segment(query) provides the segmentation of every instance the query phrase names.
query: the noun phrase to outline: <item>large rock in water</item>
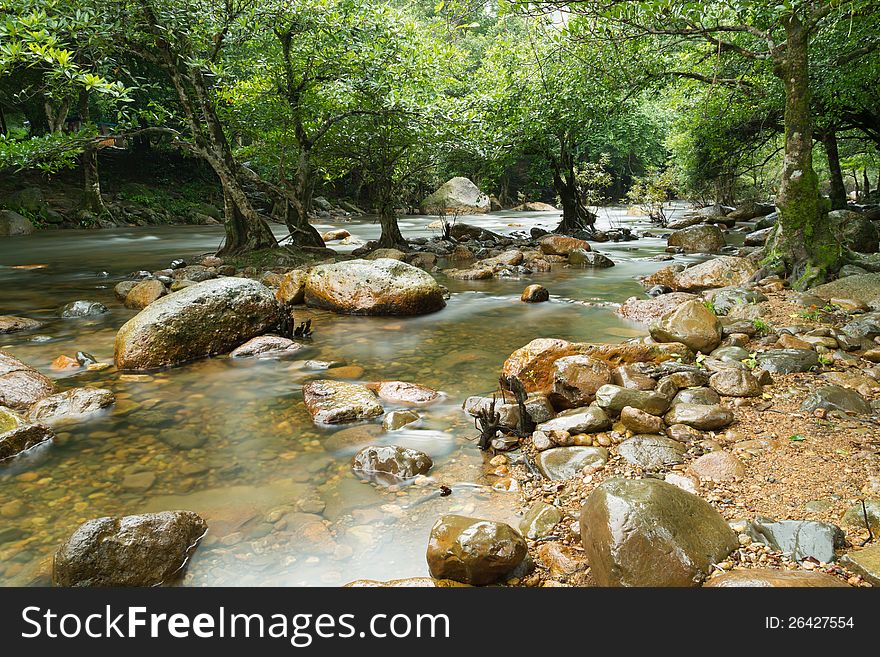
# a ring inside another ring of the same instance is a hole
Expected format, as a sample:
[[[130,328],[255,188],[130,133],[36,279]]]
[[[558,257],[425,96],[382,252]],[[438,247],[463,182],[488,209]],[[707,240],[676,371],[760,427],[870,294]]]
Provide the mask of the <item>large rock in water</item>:
[[[67,417],[88,415],[99,411],[112,405],[115,401],[115,396],[110,390],[90,387],[83,387],[69,390],[49,396],[36,403],[30,410],[29,418],[32,422],[49,421]]]
[[[673,485],[656,479],[629,480],[615,479],[606,482],[594,489],[582,508],[580,524],[583,545],[596,583],[601,586],[699,586],[707,576],[713,564],[724,560],[738,545],[737,537],[722,516],[704,500]]]
[[[388,485],[392,485],[428,472],[433,464],[432,459],[427,455],[419,451],[394,445],[372,445],[363,449],[355,455],[352,464],[353,471],[359,478]]]
[[[182,575],[188,560],[207,531],[207,525],[201,517],[191,511],[167,511],[119,518],[107,517],[88,521],[79,527],[60,547],[54,558],[53,581],[56,586],[127,586],[147,587],[171,584]]]
[[[310,271],[305,290],[305,301],[308,306],[326,309],[342,314],[365,315],[417,315],[429,313],[439,310],[445,306],[442,288],[430,274],[414,266],[392,259],[383,258],[372,261],[356,260],[317,266]]]
[[[733,256],[720,256],[686,269],[673,275],[670,287],[678,291],[699,291],[711,288],[745,285],[758,269],[753,262],[747,259]]]
[[[0,209],[0,237],[26,235],[33,233],[35,229],[32,223],[26,218],[18,213],[11,210],[4,210]]]
[[[629,297],[618,309],[616,313],[630,320],[646,324],[650,324],[658,320],[664,315],[686,302],[699,299],[696,295],[682,292],[673,292],[648,299],[641,299],[637,297]]]
[[[695,253],[716,253],[722,250],[726,244],[722,231],[716,225],[696,225],[676,231],[669,236],[667,242],[668,246],[681,248],[684,252]]]
[[[702,301],[696,300],[687,301],[662,316],[658,322],[651,326],[650,331],[651,337],[655,340],[662,343],[677,342],[687,345],[691,350],[708,354],[720,344],[722,336],[722,323],[706,306]]]
[[[523,561],[527,553],[527,544],[518,532],[507,524],[457,515],[446,515],[437,520],[431,530],[426,556],[431,575],[438,579],[448,579],[472,585],[483,585],[492,583],[504,577]]]
[[[55,392],[55,386],[51,380],[6,352],[0,350],[0,406],[6,406],[14,409],[25,410],[41,399]]]
[[[454,177],[445,183],[433,193],[424,199],[420,207],[423,213],[430,214],[457,212],[461,212],[473,214],[489,212],[491,203],[488,196],[484,193],[470,180],[464,177]]]
[[[7,431],[0,427],[0,462],[10,459],[20,454],[54,438],[54,433],[47,427],[41,424],[22,424],[13,424]],[[0,408],[0,423],[9,424],[10,417]],[[12,416],[13,421],[17,421],[16,417]]]
[[[146,370],[169,366],[228,351],[246,341],[275,327],[280,319],[279,307],[271,290],[258,282],[248,279],[230,277],[209,280],[192,285],[155,301],[123,325],[117,333],[115,344],[115,364],[120,370]]]
[[[315,424],[337,424],[367,419],[381,415],[385,411],[375,395],[365,386],[341,381],[327,380],[308,381],[303,387],[304,402]]]

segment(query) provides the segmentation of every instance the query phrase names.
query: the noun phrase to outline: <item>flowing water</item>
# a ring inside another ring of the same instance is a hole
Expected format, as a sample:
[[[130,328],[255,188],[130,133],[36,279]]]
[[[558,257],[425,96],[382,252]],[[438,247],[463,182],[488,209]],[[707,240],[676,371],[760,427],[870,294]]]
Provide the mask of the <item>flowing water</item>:
[[[113,389],[118,401],[106,414],[56,426],[57,441],[0,470],[0,583],[8,585],[47,584],[53,552],[78,525],[91,518],[175,509],[195,510],[209,520],[210,532],[191,561],[184,585],[338,585],[357,578],[383,579],[427,575],[424,553],[431,524],[442,513],[460,513],[517,523],[517,494],[504,476],[492,474],[474,440],[478,432],[460,407],[466,396],[494,391],[502,363],[512,351],[539,336],[584,341],[616,342],[645,333],[643,328],[616,317],[613,304],[643,292],[636,278],[664,265],[645,259],[662,252],[666,241],[652,238],[594,246],[615,260],[616,267],[598,270],[562,268],[520,279],[465,281],[440,280],[452,291],[446,308],[435,314],[413,318],[364,318],[304,310],[297,318],[313,318],[314,340],[299,360],[234,361],[222,356],[147,375],[125,375],[112,368],[98,372],[56,372],[48,366],[59,355],[84,351],[111,363],[115,330],[135,313],[116,301],[112,287],[134,270],[165,268],[172,258],[214,251],[223,237],[219,227],[173,227],[57,232],[0,240],[0,314],[24,315],[46,322],[40,330],[0,337],[1,347],[58,380],[59,389],[88,385]],[[329,429],[314,427],[302,401],[301,384],[316,376],[360,382],[399,378],[443,391],[443,401],[417,410],[423,418],[414,429],[386,434],[379,422]],[[436,462],[429,479],[411,487],[384,489],[357,480],[350,470],[350,457],[360,446],[373,443],[400,444],[427,452]],[[496,213],[461,219],[502,233],[556,225],[554,213]],[[103,302],[111,311],[95,319],[60,319],[59,307],[77,298]],[[531,305],[518,301],[523,287],[534,282],[550,289],[551,302]],[[376,238],[379,226],[364,218],[331,226],[345,228],[362,240]],[[430,217],[405,217],[400,224],[405,237],[430,236]],[[639,222],[617,208],[602,211],[599,227]],[[448,497],[437,494],[440,483],[454,489]],[[330,369],[315,371],[314,360],[327,362]]]

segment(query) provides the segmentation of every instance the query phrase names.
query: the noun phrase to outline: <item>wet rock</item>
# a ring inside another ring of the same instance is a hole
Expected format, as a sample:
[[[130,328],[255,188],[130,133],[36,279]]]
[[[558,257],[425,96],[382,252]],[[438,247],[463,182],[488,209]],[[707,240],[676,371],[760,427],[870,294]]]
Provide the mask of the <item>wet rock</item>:
[[[665,475],[664,480],[668,483],[672,484],[685,491],[693,494],[697,494],[700,484],[698,479],[691,475],[678,473],[679,472],[670,472]]]
[[[586,241],[572,237],[562,236],[564,235],[549,234],[539,239],[539,248],[542,253],[546,255],[553,255],[568,256],[572,251],[579,249],[587,252],[591,250],[590,244]]]
[[[384,258],[401,261],[406,261],[406,253],[398,249],[388,248],[381,248],[373,251],[363,258],[367,260],[376,260]]]
[[[60,315],[64,318],[78,318],[93,317],[102,315],[110,311],[104,305],[95,301],[79,300],[66,304],[61,310]]]
[[[478,585],[490,584],[503,578],[516,568],[527,556],[527,547],[525,541],[519,533],[507,524],[455,515],[443,515],[434,525],[431,530],[426,556],[431,575],[437,579],[449,579],[467,584]]]
[[[713,451],[698,458],[689,465],[688,472],[702,481],[727,482],[744,477],[746,472],[744,464],[738,458],[727,452],[721,451]]]
[[[90,387],[82,387],[51,395],[38,402],[30,409],[29,418],[32,422],[51,421],[72,417],[79,417],[97,412],[106,408],[115,403],[115,396],[110,390]]]
[[[686,269],[679,273],[675,274],[670,287],[677,291],[698,291],[711,288],[735,286],[740,286],[748,282],[758,268],[749,259],[730,256],[720,256],[713,259]]]
[[[541,538],[550,534],[556,524],[562,520],[562,514],[560,510],[553,506],[544,502],[538,501],[532,505],[519,524],[520,531],[526,538],[533,539]]]
[[[1,434],[25,424],[24,418],[10,409],[0,406],[0,434]]]
[[[437,391],[422,385],[401,381],[383,381],[369,384],[366,386],[375,391],[381,399],[394,403],[404,403],[420,405],[427,404],[436,401],[440,395]]]
[[[41,399],[51,394],[55,391],[54,383],[48,378],[6,352],[0,350],[0,405],[24,411]]]
[[[536,429],[544,432],[565,431],[573,435],[583,433],[592,433],[611,428],[611,421],[605,412],[598,406],[594,404],[586,407],[571,409],[558,414],[554,418],[539,424]]]
[[[540,452],[535,461],[537,468],[548,480],[562,480],[571,478],[581,473],[584,468],[594,469],[605,464],[608,458],[608,453],[605,448],[599,447],[566,446],[553,448]]]
[[[374,394],[365,386],[336,380],[317,380],[307,382],[303,387],[303,394],[306,407],[316,424],[334,424],[352,422],[382,415],[384,409]]]
[[[875,309],[880,308],[880,273],[870,273],[849,276],[812,288],[807,292],[829,302],[832,298],[858,300]]]
[[[768,227],[747,234],[744,239],[744,246],[763,246],[766,242],[774,228],[772,227]]]
[[[54,434],[47,426],[40,424],[23,424],[12,428],[0,434],[0,462],[13,458],[39,445],[54,439]]]
[[[624,426],[629,430],[636,434],[656,434],[661,432],[664,426],[662,419],[633,407],[626,406],[621,410],[620,419]]]
[[[718,253],[726,244],[723,233],[717,226],[703,225],[696,225],[672,232],[667,241],[668,246],[680,248],[685,252],[710,253]]]
[[[180,578],[190,557],[207,531],[205,520],[190,511],[167,511],[119,518],[107,517],[88,521],[82,525],[64,542],[55,555],[52,582],[57,586],[132,586],[145,587],[171,584]]]
[[[732,411],[718,404],[714,405],[683,403],[678,403],[665,416],[665,420],[668,425],[683,424],[693,427],[702,431],[718,430],[730,425],[734,419]]]
[[[115,360],[117,368],[123,370],[145,370],[178,364],[215,354],[227,352],[247,340],[275,327],[279,320],[279,307],[270,290],[256,281],[238,278],[220,278],[196,284],[155,301],[123,325],[117,333],[115,345]]]
[[[857,339],[863,338],[872,339],[880,335],[880,313],[875,312],[862,316],[851,321],[842,327],[842,332],[849,337]]]
[[[841,529],[835,525],[822,522],[794,520],[773,521],[767,519],[760,518],[749,521],[745,532],[754,539],[784,553],[799,562],[808,556],[825,563],[832,563],[836,558],[835,549],[844,547],[845,536]]]
[[[450,213],[461,214],[477,214],[489,212],[491,206],[489,197],[484,193],[470,180],[464,177],[453,177],[434,192],[424,199],[419,208],[426,214]]]
[[[126,307],[139,310],[144,308],[166,294],[165,285],[160,281],[156,279],[147,279],[136,284],[127,294],[124,302]]]
[[[305,301],[307,305],[344,314],[367,315],[418,315],[437,311],[445,306],[443,290],[431,275],[418,268],[400,261],[388,259],[379,259],[374,261],[356,260],[317,266],[310,271],[305,290]]]
[[[339,240],[344,239],[351,236],[350,232],[344,229],[333,229],[322,234],[322,238],[325,242]]]
[[[287,305],[298,305],[304,303],[306,282],[308,278],[308,272],[301,270],[292,270],[284,274],[274,295],[280,304]]]
[[[661,317],[650,329],[651,337],[656,341],[666,343],[670,342],[683,343],[694,351],[709,353],[720,344],[722,336],[722,328],[721,323],[715,315],[701,301],[694,300],[685,302]]]
[[[648,470],[658,469],[682,463],[684,462],[685,445],[677,441],[660,435],[636,435],[620,443],[617,448],[618,454],[628,462]]]
[[[41,327],[42,323],[36,320],[27,318],[7,315],[0,315],[0,334],[5,334],[37,329]]]
[[[875,544],[857,551],[850,552],[841,558],[840,563],[849,570],[860,575],[874,586],[880,586],[880,545]]]
[[[715,312],[720,315],[726,315],[732,310],[740,306],[761,303],[767,301],[767,297],[762,293],[752,290],[740,287],[729,287],[706,292],[706,298],[712,302]]]
[[[811,571],[788,571],[772,569],[754,569],[750,568],[727,572],[706,582],[705,587],[783,588],[796,587],[816,588],[842,587],[849,588],[848,584],[837,578],[825,573]]]
[[[210,269],[201,265],[191,265],[180,267],[173,270],[172,277],[176,280],[185,280],[197,283],[202,282],[216,278],[217,274]]]
[[[858,392],[854,390],[835,385],[828,385],[820,388],[811,393],[800,407],[800,411],[811,413],[817,409],[835,410],[858,415],[868,414],[872,411],[870,403]]]
[[[363,449],[355,455],[352,464],[352,469],[359,478],[387,485],[392,485],[428,472],[433,465],[432,459],[424,453],[415,450],[392,445],[372,445]]]
[[[717,392],[710,388],[701,387],[683,389],[677,392],[672,401],[671,406],[682,404],[716,405],[720,403],[720,397]]]
[[[594,251],[590,251],[580,248],[571,251],[568,256],[568,261],[570,265],[580,267],[603,268],[615,267],[615,263],[607,256],[601,253]]]
[[[545,287],[535,284],[534,285],[530,285],[525,288],[521,296],[521,301],[529,303],[535,303],[544,302],[549,300],[549,292]]]
[[[636,297],[629,297],[616,312],[622,316],[628,319],[646,324],[652,324],[660,319],[664,315],[685,303],[700,298],[695,295],[683,292],[672,292],[667,294],[663,294],[651,299],[640,299]]]
[[[723,396],[734,397],[752,397],[759,396],[763,390],[757,378],[751,372],[737,369],[728,369],[717,372],[710,377],[709,386],[719,394]]]
[[[549,399],[556,408],[567,409],[585,406],[593,401],[597,390],[604,385],[610,383],[612,372],[610,367],[604,362],[588,356],[576,355],[559,358],[553,364],[553,383]]]
[[[580,524],[582,541],[594,579],[599,586],[699,586],[710,572],[713,564],[721,562],[738,546],[737,537],[720,514],[705,501],[671,484],[655,479],[629,480],[616,479],[605,482],[592,491],[581,511]]]
[[[387,414],[383,420],[383,428],[387,431],[395,431],[418,422],[421,418],[417,413],[407,410],[401,411],[393,411]]]
[[[757,356],[758,366],[767,372],[785,373],[806,372],[821,366],[816,351],[804,349],[771,349]]]
[[[653,415],[659,415],[665,412],[669,407],[670,401],[666,396],[654,391],[635,390],[609,384],[600,387],[596,392],[596,404],[612,416],[618,416],[624,407],[629,406]]]
[[[302,350],[305,346],[290,339],[274,335],[262,335],[251,339],[236,348],[229,354],[230,358],[278,358],[294,354]]]
[[[375,424],[363,424],[350,427],[337,431],[322,441],[323,448],[330,452],[352,455],[364,447],[379,442],[382,432],[382,428]]]

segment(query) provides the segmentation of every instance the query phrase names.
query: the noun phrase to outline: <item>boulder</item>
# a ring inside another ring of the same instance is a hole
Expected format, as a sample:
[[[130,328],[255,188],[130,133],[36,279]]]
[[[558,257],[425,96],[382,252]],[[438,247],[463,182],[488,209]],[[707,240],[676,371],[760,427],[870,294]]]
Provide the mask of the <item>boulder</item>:
[[[445,183],[433,193],[426,197],[419,207],[424,214],[457,213],[475,214],[488,212],[490,208],[490,201],[488,196],[484,193],[470,180],[464,177],[454,177]]]
[[[139,310],[144,308],[166,294],[165,285],[160,281],[156,279],[148,279],[140,282],[133,286],[126,296],[124,303],[126,307]]]
[[[4,315],[0,315],[0,334],[4,334],[37,329],[41,327],[42,323],[36,320],[22,317]]]
[[[306,282],[308,278],[308,272],[301,270],[292,270],[284,274],[275,293],[276,300],[283,305],[296,305],[304,303]]]
[[[519,527],[521,533],[526,537],[533,540],[550,534],[556,524],[561,521],[563,517],[561,511],[555,507],[542,501],[538,501],[530,507],[520,522]]]
[[[671,342],[683,343],[695,352],[702,352],[707,354],[713,350],[720,344],[722,336],[722,326],[720,321],[706,306],[702,301],[696,300],[687,301],[665,314],[654,324],[650,328],[651,337],[658,342],[666,343]]]
[[[874,309],[880,309],[880,273],[867,273],[848,276],[833,281],[810,289],[808,293],[827,301],[834,299],[848,299],[862,302]]]
[[[751,304],[757,304],[768,300],[766,295],[756,291],[740,287],[730,287],[707,291],[705,294],[706,299],[710,300],[715,313],[719,315],[726,315],[732,310],[740,306]]]
[[[746,473],[744,464],[736,457],[726,451],[714,451],[703,455],[691,463],[688,469],[689,473],[695,476],[701,481],[727,482],[744,477]]]
[[[762,387],[758,380],[750,371],[735,369],[725,369],[717,372],[710,377],[709,384],[719,395],[733,397],[752,397],[759,396],[762,391]]]
[[[767,203],[759,203],[752,201],[748,201],[737,207],[727,215],[727,218],[737,221],[748,221],[769,215],[775,211],[775,207],[771,204]]]
[[[851,552],[843,556],[840,560],[841,565],[845,566],[849,570],[860,575],[875,587],[880,586],[880,545],[875,544],[860,550]]]
[[[870,414],[872,410],[871,405],[858,391],[836,385],[828,385],[817,389],[807,397],[800,407],[800,411],[811,413],[818,409],[841,411],[845,413],[860,415]]]
[[[626,406],[621,410],[620,419],[624,426],[635,434],[659,434],[663,429],[664,425],[661,418],[633,407]]]
[[[615,263],[607,256],[601,253],[594,251],[588,251],[579,247],[570,252],[568,256],[568,261],[570,265],[578,267],[607,268],[615,266]]]
[[[744,239],[744,246],[762,246],[766,243],[774,229],[773,226],[757,230],[747,234]]]
[[[524,560],[527,554],[526,542],[519,533],[507,524],[457,515],[443,515],[434,525],[431,530],[426,556],[431,575],[437,579],[448,579],[472,585],[490,584],[504,578]]]
[[[356,260],[316,266],[310,271],[305,290],[305,301],[308,306],[327,309],[342,314],[367,315],[418,315],[437,311],[445,306],[443,290],[433,277],[421,269],[400,261],[384,258],[372,261]]]
[[[303,394],[306,407],[316,424],[336,424],[357,421],[382,415],[384,409],[374,394],[365,386],[341,381],[325,380],[308,381],[303,387]]]
[[[759,367],[764,370],[770,372],[782,373],[807,372],[820,366],[818,355],[813,349],[772,349],[757,355],[757,362]]]
[[[274,335],[262,335],[251,339],[236,348],[229,354],[230,358],[278,358],[294,354],[302,350],[305,346],[290,339]]]
[[[674,274],[671,287],[677,291],[687,291],[691,292],[720,287],[740,286],[748,282],[758,269],[752,261],[745,258],[730,256],[720,256],[713,259],[688,268],[683,271]]]
[[[575,250],[579,249],[587,252],[591,250],[590,244],[587,241],[562,235],[549,234],[539,239],[539,250],[546,255],[552,255],[567,256]]]
[[[623,408],[629,406],[653,415],[661,415],[669,408],[670,400],[664,395],[654,391],[647,391],[624,388],[616,385],[608,384],[600,387],[596,392],[596,404],[612,416],[619,415]]]
[[[565,480],[581,474],[584,468],[594,469],[605,464],[608,458],[607,449],[600,447],[572,446],[550,448],[539,453],[535,460],[536,466],[543,476],[551,480]]]
[[[279,307],[272,292],[265,286],[253,280],[229,277],[210,280],[190,286],[154,302],[123,325],[117,333],[115,344],[115,363],[119,370],[146,370],[175,365],[227,351],[276,326],[280,319]]]
[[[0,209],[0,237],[28,235],[33,233],[35,229],[32,223],[26,218],[20,214],[11,210]]]
[[[363,257],[366,260],[390,259],[400,261],[406,261],[407,254],[398,249],[390,248],[378,248]]]
[[[733,412],[721,405],[712,405],[685,403],[680,403],[673,406],[664,419],[668,425],[681,424],[687,425],[702,431],[712,431],[721,429],[731,424],[734,419]]]
[[[831,575],[825,573],[813,571],[789,571],[769,569],[754,569],[750,568],[727,572],[706,582],[705,587],[779,588],[800,587],[811,588],[850,587],[847,583]]]
[[[400,411],[394,411],[387,413],[383,419],[383,428],[387,431],[396,431],[411,425],[417,422],[422,418],[416,413],[409,410],[404,410]]]
[[[0,406],[5,406],[19,410],[26,410],[41,399],[51,394],[55,391],[54,383],[48,378],[6,352],[0,350]]]
[[[79,417],[100,411],[115,403],[115,396],[110,390],[90,387],[83,387],[69,390],[49,396],[39,401],[30,409],[29,418],[31,422],[50,421],[72,417]]]
[[[39,445],[54,439],[54,433],[47,426],[40,424],[20,424],[0,433],[0,462],[13,458]]]
[[[630,297],[618,308],[617,313],[630,320],[646,324],[653,324],[666,314],[676,309],[686,302],[700,299],[695,295],[682,292],[673,292],[648,299],[640,299],[636,297]]]
[[[793,520],[773,521],[762,517],[749,522],[745,533],[775,550],[779,550],[791,558],[800,562],[809,556],[821,562],[830,563],[836,560],[835,550],[845,547],[845,533],[834,524],[813,521]]]
[[[84,300],[78,300],[69,303],[62,307],[60,314],[62,318],[77,318],[96,317],[110,312],[102,303],[94,301]]]
[[[869,219],[864,213],[846,209],[832,211],[828,213],[827,219],[837,237],[842,245],[854,251],[862,253],[876,253],[880,247],[880,231],[874,222]]]
[[[720,514],[704,500],[669,483],[655,479],[630,480],[612,479],[595,488],[582,507],[580,521],[582,541],[594,580],[600,586],[699,586],[709,574],[713,565],[722,561],[739,545],[737,537]]]
[[[679,390],[673,398],[671,405],[686,404],[716,405],[720,403],[720,396],[716,391],[710,388],[702,387],[693,387]]]
[[[435,401],[440,398],[440,393],[426,386],[402,381],[383,381],[367,384],[367,387],[376,392],[381,399],[394,403],[402,403],[420,405],[427,404]]]
[[[716,253],[722,250],[726,244],[723,233],[716,225],[696,225],[673,232],[667,239],[667,246],[679,248],[684,252],[693,253]]]
[[[647,470],[652,470],[670,467],[684,462],[685,445],[673,439],[660,435],[636,435],[619,443],[617,448],[618,454],[628,462]]]
[[[571,434],[592,433],[611,428],[611,421],[603,410],[594,403],[587,407],[571,409],[558,414],[553,418],[538,424],[536,429],[543,432],[564,431]]]
[[[107,517],[88,521],[79,527],[61,546],[55,555],[53,569],[53,583],[57,586],[79,586],[148,587],[172,584],[181,577],[190,557],[207,531],[207,525],[201,517],[189,511],[168,511],[119,518]]]
[[[586,406],[592,402],[598,389],[611,381],[612,371],[608,364],[600,360],[585,355],[575,355],[559,358],[553,364],[553,383],[549,398],[554,407],[562,409],[568,409]]]
[[[393,445],[373,445],[364,448],[355,455],[352,464],[352,469],[359,478],[387,485],[393,485],[420,475],[427,473],[433,465],[432,459],[427,455],[419,451]]]
[[[344,239],[351,236],[351,234],[348,230],[344,229],[333,229],[322,234],[322,239],[326,242]],[[321,208],[329,210],[331,208]]]
[[[535,303],[544,302],[549,300],[549,292],[545,287],[535,284],[534,285],[530,285],[525,288],[521,296],[521,301],[528,303]]]

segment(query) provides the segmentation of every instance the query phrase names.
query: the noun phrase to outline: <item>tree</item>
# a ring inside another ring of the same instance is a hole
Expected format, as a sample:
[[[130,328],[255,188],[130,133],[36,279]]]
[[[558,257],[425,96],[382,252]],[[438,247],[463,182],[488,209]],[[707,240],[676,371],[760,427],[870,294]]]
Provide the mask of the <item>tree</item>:
[[[802,289],[823,281],[835,273],[844,260],[844,253],[825,215],[826,208],[819,195],[818,178],[813,166],[813,120],[810,83],[810,42],[814,37],[840,20],[875,14],[877,4],[866,0],[791,0],[778,4],[748,0],[693,1],[663,0],[639,2],[581,0],[561,5],[554,3],[538,3],[543,7],[586,15],[596,22],[595,38],[636,39],[673,37],[701,43],[720,58],[731,56],[758,63],[768,62],[784,91],[784,155],[780,188],[776,199],[780,220],[768,253],[768,263],[782,267],[791,275],[795,287]],[[852,60],[879,47],[876,40],[851,49],[843,57]]]

